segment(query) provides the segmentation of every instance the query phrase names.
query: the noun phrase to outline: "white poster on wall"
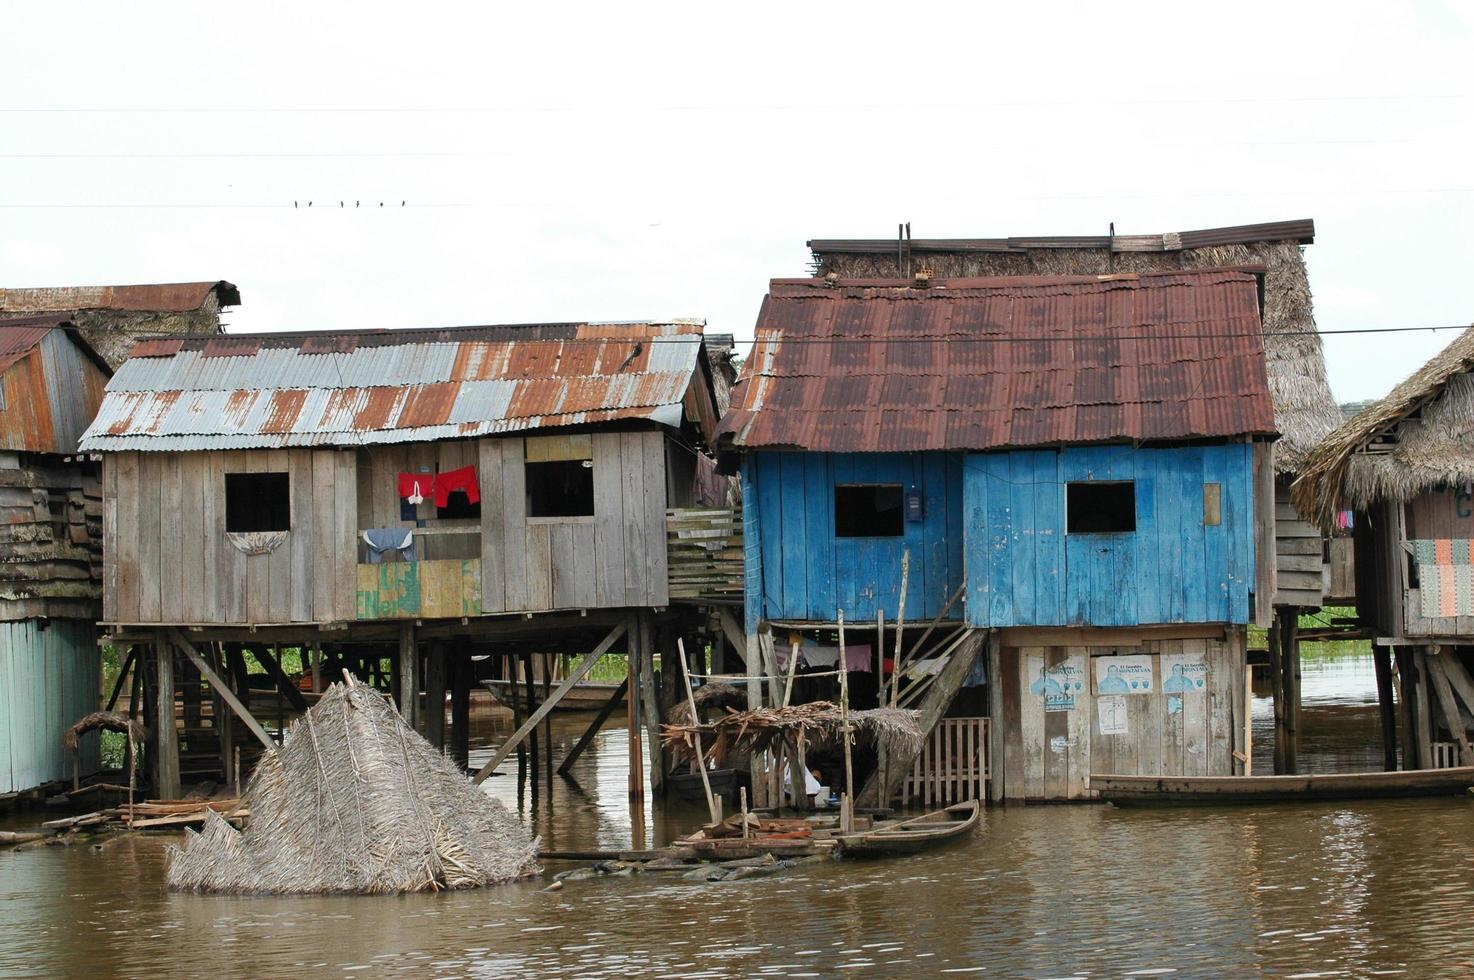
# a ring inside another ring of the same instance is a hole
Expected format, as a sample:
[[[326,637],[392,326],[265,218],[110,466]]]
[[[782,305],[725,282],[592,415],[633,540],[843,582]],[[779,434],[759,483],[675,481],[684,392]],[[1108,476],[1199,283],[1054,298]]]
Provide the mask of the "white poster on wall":
[[[1126,697],[1118,695],[1105,695],[1097,698],[1096,704],[1099,730],[1101,735],[1128,735],[1128,718]]]
[[[1165,653],[1161,655],[1162,689],[1167,696],[1167,714],[1178,714],[1182,712],[1184,696],[1207,693],[1207,666],[1201,653],[1182,654],[1176,653]]]
[[[1152,693],[1154,689],[1153,665],[1151,655],[1130,655],[1126,656],[1102,656],[1094,658],[1096,692],[1100,695],[1135,695]]]
[[[1085,657],[1081,656],[1071,656],[1059,664],[1046,668],[1043,656],[1027,656],[1028,691],[1031,696],[1043,702],[1044,712],[1054,712],[1074,710],[1085,689],[1086,675]]]

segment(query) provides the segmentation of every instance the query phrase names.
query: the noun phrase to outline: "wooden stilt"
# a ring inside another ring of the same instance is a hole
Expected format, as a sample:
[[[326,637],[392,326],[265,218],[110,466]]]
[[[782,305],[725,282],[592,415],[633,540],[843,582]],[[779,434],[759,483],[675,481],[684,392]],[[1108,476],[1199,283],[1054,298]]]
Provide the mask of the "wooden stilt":
[[[1273,772],[1277,775],[1286,773],[1285,754],[1288,739],[1285,720],[1286,708],[1285,676],[1281,638],[1281,626],[1284,607],[1277,607],[1267,635],[1267,645],[1270,664],[1270,678],[1274,723]]]
[[[853,826],[853,806],[854,794],[851,735],[848,717],[848,670],[846,658],[845,628],[843,610],[837,610],[838,642],[838,670],[840,682],[841,712],[841,736],[845,773],[845,793],[841,803],[841,828],[846,833],[852,832]]]
[[[411,728],[418,728],[418,694],[415,629],[413,623],[404,623],[401,627],[399,642],[397,668],[395,672],[397,699],[400,714]]]
[[[130,646],[120,666],[118,675],[104,709],[109,712],[113,711],[125,681],[129,679],[136,663],[138,652],[138,646]]]
[[[1373,646],[1373,657],[1378,693],[1380,724],[1384,755],[1383,765],[1385,771],[1394,771],[1398,768],[1396,723],[1390,650],[1385,646]]]
[[[1417,734],[1416,689],[1412,659],[1413,650],[1409,647],[1398,647],[1395,651],[1397,694],[1401,709],[1402,741],[1402,769],[1423,768]]]
[[[628,690],[628,680],[626,677],[601,708],[557,770],[558,774],[567,776],[576,761],[592,742],[602,727],[618,706]]]
[[[311,646],[311,675],[312,693],[317,694],[322,693],[322,673],[323,649],[321,642],[315,641]]]
[[[543,714],[542,709],[547,703],[543,703],[537,711],[533,711],[525,726],[530,728],[529,734],[533,735],[528,744],[528,759],[530,783],[535,789],[537,785],[540,755],[538,738],[536,736],[537,726]],[[537,700],[532,653],[523,653],[520,657],[526,703],[530,709]]]
[[[1459,746],[1461,766],[1474,766],[1474,749],[1471,745],[1456,703],[1452,687],[1444,671],[1443,662],[1451,653],[1445,648],[1433,647],[1425,662],[1432,689],[1447,727],[1454,742]]]
[[[1288,616],[1281,628],[1281,639],[1284,645],[1283,660],[1286,673],[1286,712],[1287,740],[1285,758],[1286,772],[1290,774],[1298,773],[1298,756],[1301,709],[1301,667],[1298,622],[1300,611],[1298,607],[1288,610]]]
[[[710,785],[700,731],[694,732],[696,757],[712,824],[720,823],[721,813]],[[684,644],[678,640],[678,644],[683,675],[686,698],[691,715],[693,725],[700,725],[700,716],[695,702],[685,655]],[[744,817],[746,813],[746,797],[744,791],[743,800]],[[744,835],[746,826],[744,818]]]
[[[451,653],[452,678],[451,707],[451,756],[454,762],[464,770],[468,765],[470,716],[470,693],[473,670],[470,648],[459,648]]]
[[[1429,674],[1427,665],[1428,655],[1424,648],[1414,648],[1412,659],[1413,667],[1412,675],[1414,692],[1413,699],[1415,710],[1415,734],[1421,768],[1431,768],[1434,762],[1432,747],[1432,710]]]
[[[554,769],[554,756],[552,726],[552,712],[544,713],[542,725],[543,740],[542,761],[545,771],[546,782],[551,786]],[[551,697],[553,675],[558,656],[553,654],[545,654],[542,659],[542,677],[541,700],[546,703]]]
[[[521,705],[520,681],[517,656],[513,654],[502,655],[504,678],[507,682],[513,717],[514,733],[522,730],[523,726],[524,712]],[[512,740],[518,759],[519,786],[526,767],[526,746],[520,738]],[[479,772],[475,778],[478,782],[486,777]]]
[[[424,719],[425,737],[434,747],[443,751],[445,747],[444,727],[445,713],[445,699],[447,684],[447,653],[444,643],[437,641],[430,644],[425,672],[426,684]]]
[[[796,741],[786,747],[791,788],[790,796],[794,809],[803,812],[809,810],[809,800],[806,791],[806,760]],[[782,707],[790,705],[796,670],[796,665],[800,652],[800,644],[796,641],[790,645]]]
[[[641,698],[638,692],[640,644],[638,640],[639,630],[635,616],[631,616],[627,630],[628,634],[627,675],[629,686],[629,696],[626,700],[628,729],[627,734],[629,765],[629,797],[643,814],[644,782],[641,725]]]
[[[164,630],[155,633],[155,651],[157,687],[154,702],[155,711],[154,724],[157,729],[157,759],[155,765],[155,792],[160,799],[177,799],[181,795],[178,736],[175,719],[175,695],[173,650]]]
[[[638,616],[641,648],[640,659],[640,669],[642,701],[641,710],[644,731],[648,745],[648,767],[652,793],[657,797],[664,794],[664,778],[666,769],[665,754],[660,735],[661,716],[654,671],[655,635],[653,616],[647,611],[641,611]]]

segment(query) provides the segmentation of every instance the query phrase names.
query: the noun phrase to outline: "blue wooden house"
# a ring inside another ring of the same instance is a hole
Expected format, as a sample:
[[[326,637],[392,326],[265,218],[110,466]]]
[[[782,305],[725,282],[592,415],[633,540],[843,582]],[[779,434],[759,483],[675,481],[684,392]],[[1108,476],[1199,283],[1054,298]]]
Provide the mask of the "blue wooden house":
[[[1272,579],[1255,554],[1273,554],[1273,475],[1268,449],[1276,433],[1263,352],[1260,276],[1252,268],[1084,277],[880,280],[775,280],[760,312],[754,350],[721,428],[723,449],[740,457],[747,537],[746,629],[752,650],[780,649],[806,630],[821,638],[840,617],[869,629],[856,639],[884,646],[875,668],[908,671],[923,663],[937,679],[920,705],[927,723],[941,717],[965,677],[987,677],[988,773],[994,798],[1086,798],[1089,772],[1227,774],[1243,772],[1247,749],[1245,638],[1247,623],[1267,617]],[[987,668],[952,661],[976,655]]]

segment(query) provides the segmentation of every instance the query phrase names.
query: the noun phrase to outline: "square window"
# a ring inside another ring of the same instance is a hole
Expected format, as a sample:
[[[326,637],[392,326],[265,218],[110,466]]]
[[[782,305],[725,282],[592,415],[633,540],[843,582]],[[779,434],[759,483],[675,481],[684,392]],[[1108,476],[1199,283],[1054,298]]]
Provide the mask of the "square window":
[[[1075,482],[1067,484],[1067,533],[1130,533],[1136,530],[1134,482]]]
[[[527,516],[531,517],[546,518],[594,516],[593,461],[576,459],[526,463]]]
[[[856,484],[852,485],[836,485],[834,500],[834,533],[837,538],[875,537],[902,537],[904,532],[904,497],[902,484]]]
[[[290,529],[290,492],[289,473],[230,473],[225,475],[226,509],[226,531],[231,532],[282,531]]]

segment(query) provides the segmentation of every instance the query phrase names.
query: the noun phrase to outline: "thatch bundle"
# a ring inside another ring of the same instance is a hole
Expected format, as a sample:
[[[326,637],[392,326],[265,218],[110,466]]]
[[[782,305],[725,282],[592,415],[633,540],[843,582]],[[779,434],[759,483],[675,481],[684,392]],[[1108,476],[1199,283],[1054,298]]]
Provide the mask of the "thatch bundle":
[[[1380,500],[1404,501],[1436,486],[1474,482],[1474,379],[1469,372],[1474,366],[1474,328],[1470,328],[1382,399],[1367,407],[1336,429],[1308,459],[1292,491],[1295,506],[1328,528],[1340,508],[1365,510]],[[1373,440],[1378,440],[1375,451],[1367,451]]]
[[[81,735],[97,729],[109,730],[125,734],[134,745],[141,744],[147,739],[146,730],[142,724],[126,715],[117,712],[99,711],[86,715],[63,734],[63,747],[69,751],[75,751],[79,748]]]
[[[937,277],[970,277],[1052,275],[1091,275],[1234,266],[1263,266],[1265,270],[1264,325],[1268,380],[1275,411],[1276,426],[1282,437],[1275,447],[1275,468],[1282,473],[1298,472],[1303,459],[1342,421],[1327,378],[1320,338],[1315,329],[1311,296],[1300,243],[1288,240],[1151,251],[1113,251],[1107,248],[1018,247],[1008,251],[929,251],[912,256],[913,266],[930,266]],[[884,278],[898,276],[896,254],[825,252],[818,263],[818,275],[834,272],[846,278]]]
[[[822,745],[838,741],[843,728],[844,714],[839,706],[829,701],[814,701],[806,704],[732,711],[707,724],[662,724],[662,741],[677,755],[688,759],[694,755],[697,733],[707,755],[720,766],[732,750],[763,752],[782,742],[803,751],[810,745]],[[913,753],[925,738],[917,722],[920,712],[905,709],[877,708],[848,712],[850,728],[873,739],[885,751]]]
[[[701,707],[737,708],[747,703],[747,697],[745,691],[725,682],[709,682],[693,690],[692,698],[699,711]],[[684,700],[679,700],[670,710],[670,724],[678,726],[689,726],[693,720],[688,703]]]
[[[209,816],[201,834],[189,833],[185,848],[173,850],[168,882],[172,888],[208,892],[282,894],[334,893],[387,894],[462,888],[507,882],[537,874],[536,841],[501,804],[483,795],[462,773],[408,726],[385,696],[365,686],[334,685],[291,727],[280,749],[263,757],[241,800],[252,814],[245,832],[238,832],[216,813]]]

